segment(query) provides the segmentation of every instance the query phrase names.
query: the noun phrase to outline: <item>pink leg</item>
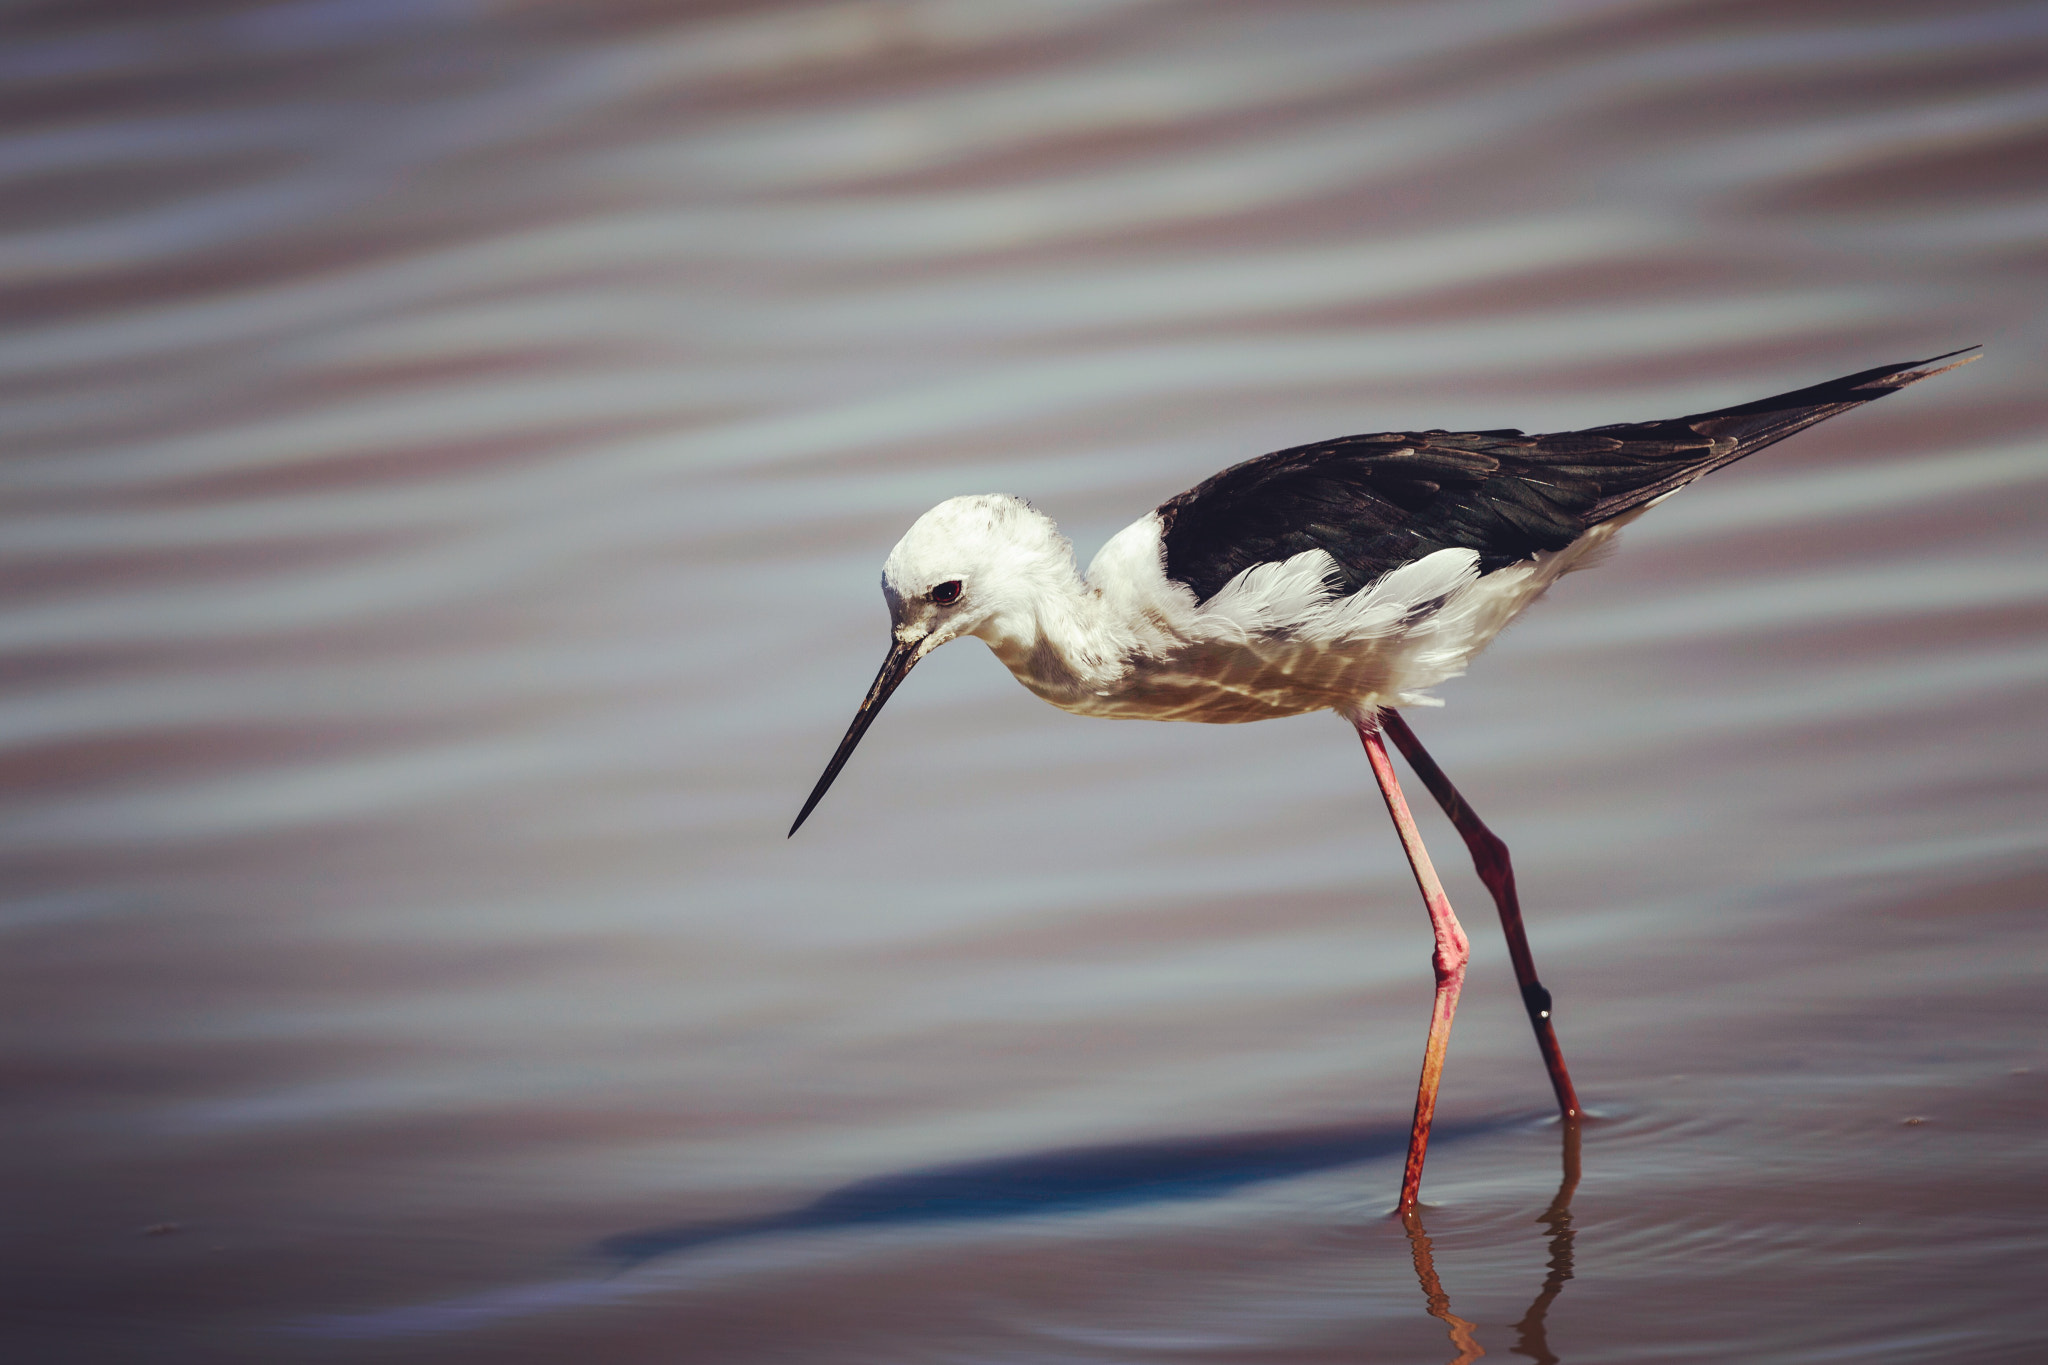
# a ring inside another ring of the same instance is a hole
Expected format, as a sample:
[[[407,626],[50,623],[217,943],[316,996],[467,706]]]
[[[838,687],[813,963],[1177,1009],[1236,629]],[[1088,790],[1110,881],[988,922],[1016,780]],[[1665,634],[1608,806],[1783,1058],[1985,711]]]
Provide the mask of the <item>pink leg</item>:
[[[1382,711],[1378,720],[1465,840],[1479,875],[1496,902],[1520,991],[1563,1118],[1569,1121],[1578,1119],[1582,1109],[1560,1051],[1553,1024],[1551,995],[1538,980],[1520,910],[1513,871],[1506,845],[1482,822],[1396,711]]]
[[[1469,944],[1436,875],[1399,786],[1391,761],[1381,740],[1376,717],[1354,721],[1431,918],[1435,941],[1433,960],[1436,988],[1398,1209],[1405,1214],[1415,1208],[1450,1030],[1469,958]]]

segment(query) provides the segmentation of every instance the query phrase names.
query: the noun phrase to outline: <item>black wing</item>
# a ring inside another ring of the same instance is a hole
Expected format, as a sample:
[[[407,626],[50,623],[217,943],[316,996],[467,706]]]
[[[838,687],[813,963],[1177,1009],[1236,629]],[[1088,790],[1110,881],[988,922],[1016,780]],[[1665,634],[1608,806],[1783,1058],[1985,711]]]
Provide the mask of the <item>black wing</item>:
[[[1167,574],[1207,600],[1245,568],[1320,548],[1338,565],[1332,586],[1344,595],[1355,592],[1393,569],[1444,548],[1473,548],[1482,573],[1569,545],[1585,531],[1815,423],[1967,361],[1928,370],[1941,357],[1871,370],[1751,403],[1676,419],[1533,436],[1512,429],[1457,433],[1438,430],[1349,436],[1269,454],[1228,469],[1161,505]]]

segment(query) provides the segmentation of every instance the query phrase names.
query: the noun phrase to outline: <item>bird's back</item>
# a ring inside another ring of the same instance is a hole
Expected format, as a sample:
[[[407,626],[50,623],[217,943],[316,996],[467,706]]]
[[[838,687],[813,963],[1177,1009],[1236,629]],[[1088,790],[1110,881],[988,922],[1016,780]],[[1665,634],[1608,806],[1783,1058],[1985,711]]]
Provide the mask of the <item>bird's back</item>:
[[[1244,570],[1316,549],[1335,563],[1330,588],[1342,596],[1357,592],[1394,570],[1443,549],[1471,549],[1483,574],[1566,548],[1594,528],[1647,505],[1693,480],[1809,426],[1948,368],[1926,369],[1944,357],[1875,369],[1739,406],[1673,419],[1533,436],[1517,430],[1392,432],[1349,436],[1275,452],[1227,469],[1160,506],[1166,574],[1206,602]]]

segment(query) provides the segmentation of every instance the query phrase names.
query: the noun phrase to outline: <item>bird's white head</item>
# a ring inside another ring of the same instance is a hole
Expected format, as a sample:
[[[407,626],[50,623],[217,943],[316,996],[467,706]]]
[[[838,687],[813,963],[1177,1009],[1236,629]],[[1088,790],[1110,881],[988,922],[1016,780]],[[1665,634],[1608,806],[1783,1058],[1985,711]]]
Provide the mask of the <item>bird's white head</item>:
[[[1072,576],[1072,551],[1051,520],[1021,499],[1007,495],[971,495],[947,499],[920,517],[894,548],[883,566],[882,583],[897,641],[914,646],[918,658],[954,638],[997,632],[1007,616],[1030,610],[1045,581]]]
[[[838,749],[792,827],[792,835],[820,801],[878,711],[916,662],[944,643],[971,633],[993,642],[1023,629],[1041,605],[1062,587],[1072,591],[1078,584],[1071,548],[1051,520],[1018,498],[1006,495],[972,495],[948,499],[919,518],[892,551],[884,565],[882,585],[892,617],[891,650]]]

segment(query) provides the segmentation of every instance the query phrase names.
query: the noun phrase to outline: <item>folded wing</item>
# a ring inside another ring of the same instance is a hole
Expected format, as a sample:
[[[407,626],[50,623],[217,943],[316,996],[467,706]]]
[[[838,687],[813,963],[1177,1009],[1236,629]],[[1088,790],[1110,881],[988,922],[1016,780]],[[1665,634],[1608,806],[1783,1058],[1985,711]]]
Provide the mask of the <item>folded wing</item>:
[[[1976,357],[1929,369],[1955,354],[1882,367],[1746,404],[1674,419],[1533,436],[1511,429],[1458,433],[1439,430],[1349,436],[1268,454],[1226,470],[1160,506],[1168,578],[1187,584],[1205,603],[1245,569],[1321,549],[1335,562],[1329,587],[1337,595],[1353,594],[1394,570],[1443,549],[1472,549],[1482,574],[1571,544],[1592,527],[1649,503],[1720,467],[1817,423]]]

